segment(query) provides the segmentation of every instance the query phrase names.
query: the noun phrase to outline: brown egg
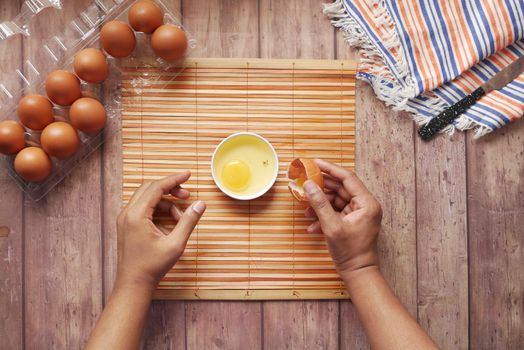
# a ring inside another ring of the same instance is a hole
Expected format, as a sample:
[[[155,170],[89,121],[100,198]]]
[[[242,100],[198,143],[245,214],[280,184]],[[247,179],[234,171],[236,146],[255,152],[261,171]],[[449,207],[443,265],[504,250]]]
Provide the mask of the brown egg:
[[[103,48],[107,53],[116,58],[121,58],[129,56],[135,48],[136,44],[136,40],[135,35],[130,26],[123,22],[115,20],[106,23],[101,29],[100,38]]]
[[[43,96],[34,94],[36,95],[29,95],[25,96],[19,101],[17,113],[20,120],[24,125],[30,129],[37,130],[41,130],[54,121],[53,110],[53,106],[49,100]]]
[[[64,70],[56,70],[49,74],[45,82],[45,87],[47,95],[52,102],[62,106],[69,106],[76,100],[82,96],[79,79],[72,73]]]
[[[29,182],[41,182],[51,174],[52,168],[52,163],[48,155],[39,147],[27,147],[18,153],[15,159],[14,164],[15,170],[20,177]]]
[[[303,185],[306,180],[313,180],[322,190],[324,187],[324,180],[323,175],[320,169],[316,164],[313,159],[303,158],[295,158],[290,164],[288,168],[288,178],[291,180],[288,184],[288,188],[292,195],[299,201],[303,202],[308,201],[304,190]]]
[[[54,122],[47,126],[42,132],[40,140],[42,147],[49,155],[62,159],[67,158],[75,153],[79,146],[80,141],[76,130],[69,124],[65,122]]]
[[[102,129],[106,123],[106,112],[104,106],[96,99],[85,97],[87,98],[81,98],[74,102],[69,111],[69,117],[72,125],[76,128],[86,133],[93,133]]]
[[[153,33],[157,28],[163,24],[163,13],[161,9],[157,4],[150,0],[142,0],[135,3],[130,9],[128,15],[128,19],[130,24],[133,29],[139,32],[143,32],[149,34]]]
[[[183,30],[176,26],[171,24],[165,24],[156,29],[151,38],[151,45],[156,54],[163,59],[169,61],[174,61],[182,58],[185,54],[188,45],[186,36]]]
[[[74,68],[75,72],[79,78],[87,82],[94,83],[98,83],[103,81],[107,78],[109,71],[107,60],[102,51],[92,48],[86,48],[77,53],[74,60]]]
[[[0,152],[8,155],[17,153],[25,147],[25,131],[23,127],[17,122],[13,120],[6,120],[0,122]]]

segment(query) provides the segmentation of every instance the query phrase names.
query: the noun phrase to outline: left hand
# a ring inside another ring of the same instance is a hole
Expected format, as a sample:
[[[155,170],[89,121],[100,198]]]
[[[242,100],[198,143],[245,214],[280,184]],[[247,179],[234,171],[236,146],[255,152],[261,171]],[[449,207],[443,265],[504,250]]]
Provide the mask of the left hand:
[[[174,204],[162,196],[170,194],[177,199],[187,199],[191,194],[180,186],[191,177],[190,171],[180,173],[150,182],[146,182],[138,188],[126,206],[117,218],[118,248],[119,254],[118,259],[117,282],[126,282],[137,283],[155,288],[161,278],[172,268],[184,251],[188,238],[200,219],[206,208],[205,202],[199,201],[195,202],[183,212]],[[153,222],[153,215],[156,210],[168,211],[173,217],[177,223],[173,230],[169,231],[164,227]]]

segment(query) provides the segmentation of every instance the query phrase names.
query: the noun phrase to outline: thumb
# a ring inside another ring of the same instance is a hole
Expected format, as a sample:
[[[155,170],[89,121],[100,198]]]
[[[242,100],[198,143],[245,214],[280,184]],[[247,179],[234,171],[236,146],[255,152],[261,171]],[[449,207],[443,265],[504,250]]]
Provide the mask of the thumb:
[[[334,227],[338,222],[339,218],[335,212],[331,204],[325,194],[315,182],[309,180],[304,183],[304,189],[309,203],[315,212],[319,220],[321,226],[324,233],[329,233],[336,228]]]
[[[206,204],[202,201],[197,201],[192,204],[189,208],[187,208],[181,216],[172,232],[170,234],[172,241],[174,245],[184,247],[191,234],[198,223],[201,217],[206,209]]]

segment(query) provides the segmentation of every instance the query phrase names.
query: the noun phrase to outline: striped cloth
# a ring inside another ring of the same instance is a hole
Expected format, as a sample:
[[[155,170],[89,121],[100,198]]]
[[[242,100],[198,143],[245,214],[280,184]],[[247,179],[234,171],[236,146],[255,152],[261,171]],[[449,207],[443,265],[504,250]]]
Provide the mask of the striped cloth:
[[[358,47],[361,60],[358,77],[369,82],[379,98],[397,109],[411,111],[418,123],[423,124],[470,93],[507,65],[524,54],[524,0],[338,0],[325,5],[324,12],[332,18],[332,23],[345,32],[345,39],[350,45]],[[475,129],[476,136],[482,136],[519,118],[524,114],[524,73],[501,90],[494,91],[486,95],[445,130],[449,131]]]

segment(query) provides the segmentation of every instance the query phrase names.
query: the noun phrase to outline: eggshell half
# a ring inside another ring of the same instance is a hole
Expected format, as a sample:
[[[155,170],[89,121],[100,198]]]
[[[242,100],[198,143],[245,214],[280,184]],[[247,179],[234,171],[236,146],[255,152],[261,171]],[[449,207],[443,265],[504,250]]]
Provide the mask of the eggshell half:
[[[321,171],[315,163],[313,159],[303,158],[295,158],[290,164],[288,170],[288,178],[291,180],[288,185],[288,188],[296,200],[303,202],[307,201],[303,186],[303,183],[307,180],[314,181],[322,190],[324,187],[324,179]]]

